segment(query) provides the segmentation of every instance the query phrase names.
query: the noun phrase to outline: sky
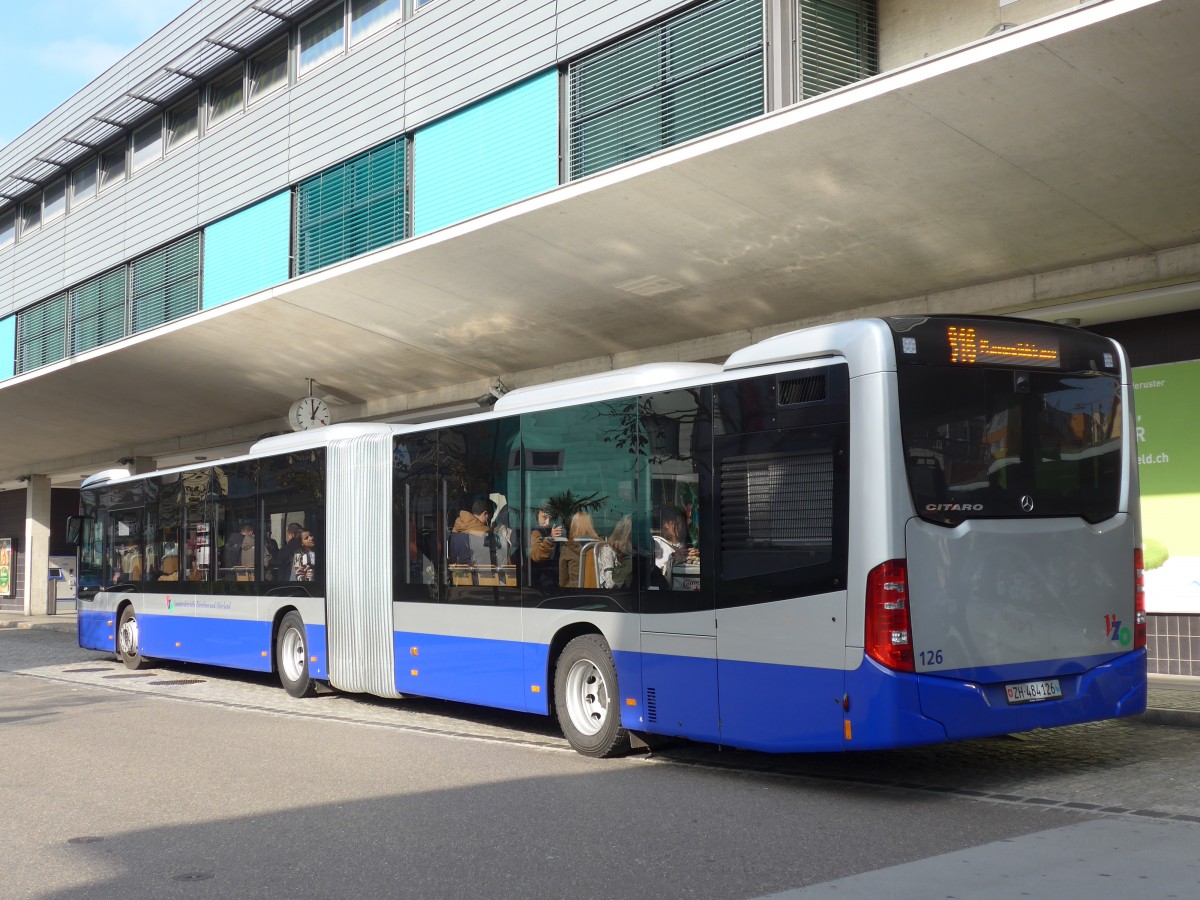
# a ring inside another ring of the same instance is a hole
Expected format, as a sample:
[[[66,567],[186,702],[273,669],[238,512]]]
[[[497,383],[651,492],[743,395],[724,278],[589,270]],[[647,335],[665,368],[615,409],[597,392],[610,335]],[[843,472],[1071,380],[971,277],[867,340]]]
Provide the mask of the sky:
[[[0,32],[0,116],[0,147],[8,144],[191,5],[193,0],[6,0],[0,1],[5,26]]]

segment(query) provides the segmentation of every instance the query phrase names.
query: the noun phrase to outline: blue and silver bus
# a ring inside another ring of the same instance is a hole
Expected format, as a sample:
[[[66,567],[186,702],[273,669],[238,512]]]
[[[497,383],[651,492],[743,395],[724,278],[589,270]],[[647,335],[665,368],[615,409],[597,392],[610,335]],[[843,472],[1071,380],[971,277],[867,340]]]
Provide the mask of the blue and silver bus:
[[[419,425],[345,424],[260,440],[246,456],[146,474],[102,472],[83,483],[81,516],[71,522],[81,548],[80,646],[113,652],[132,669],[158,658],[273,672],[297,698],[323,684],[395,699],[413,694],[557,717],[571,746],[589,756],[617,755],[651,734],[775,752],[892,748],[1024,731],[1139,713],[1146,701],[1145,625],[1131,383],[1121,346],[1079,329],[999,317],[925,316],[850,321],[781,334],[736,352],[723,364],[656,364],[511,391],[484,413]]]

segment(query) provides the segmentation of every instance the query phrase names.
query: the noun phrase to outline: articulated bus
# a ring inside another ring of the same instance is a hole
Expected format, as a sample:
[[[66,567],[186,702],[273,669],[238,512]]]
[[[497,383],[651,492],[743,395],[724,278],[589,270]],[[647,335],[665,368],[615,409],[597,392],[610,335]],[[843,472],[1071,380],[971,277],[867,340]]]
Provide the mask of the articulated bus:
[[[1145,622],[1131,387],[1127,359],[1119,344],[1075,328],[1002,318],[927,316],[850,321],[781,334],[736,352],[723,364],[656,364],[511,391],[486,412],[422,425],[348,424],[263,439],[246,456],[135,476],[115,469],[84,482],[81,515],[71,521],[81,551],[80,646],[111,651],[133,669],[157,658],[272,672],[298,698],[323,684],[393,698],[415,695],[556,716],[569,743],[582,754],[607,757],[663,735],[773,752],[875,749],[960,740],[1135,714],[1146,704]]]

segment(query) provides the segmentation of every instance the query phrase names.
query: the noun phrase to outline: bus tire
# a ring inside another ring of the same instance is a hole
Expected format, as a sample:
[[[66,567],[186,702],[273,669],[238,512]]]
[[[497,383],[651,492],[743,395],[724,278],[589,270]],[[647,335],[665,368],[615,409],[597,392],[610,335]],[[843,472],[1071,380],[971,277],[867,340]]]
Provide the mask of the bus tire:
[[[313,694],[314,685],[309,673],[309,669],[306,632],[303,620],[299,613],[293,610],[285,614],[280,623],[276,638],[275,648],[277,669],[282,685],[291,696],[299,698]]]
[[[129,604],[122,609],[119,620],[116,638],[116,651],[118,659],[129,669],[136,670],[149,666],[148,660],[140,653],[140,644],[138,622],[133,606]]]
[[[631,751],[630,733],[621,726],[619,696],[616,671],[611,651],[604,638],[597,634],[584,634],[569,642],[557,660],[554,687],[555,704],[560,727],[571,746],[582,755],[598,758],[615,756]]]

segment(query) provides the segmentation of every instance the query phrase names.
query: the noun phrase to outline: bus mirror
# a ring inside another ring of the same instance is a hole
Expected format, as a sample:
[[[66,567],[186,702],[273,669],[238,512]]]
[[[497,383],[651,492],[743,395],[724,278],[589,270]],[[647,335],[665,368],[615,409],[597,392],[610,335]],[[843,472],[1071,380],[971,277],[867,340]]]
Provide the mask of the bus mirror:
[[[90,517],[73,515],[68,517],[66,531],[66,543],[72,546],[79,547],[84,543],[86,530],[85,523],[90,521]]]

